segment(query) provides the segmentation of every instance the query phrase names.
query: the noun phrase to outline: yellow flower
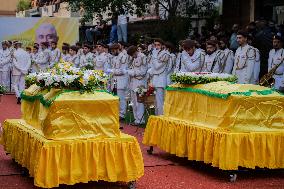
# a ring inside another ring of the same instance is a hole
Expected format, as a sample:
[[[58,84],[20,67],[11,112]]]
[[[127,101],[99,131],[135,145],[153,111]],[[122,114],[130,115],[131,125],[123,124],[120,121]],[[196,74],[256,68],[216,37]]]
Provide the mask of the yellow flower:
[[[91,75],[89,78],[89,80],[94,80],[94,76]]]
[[[83,79],[82,76],[79,80],[80,83],[83,84]]]

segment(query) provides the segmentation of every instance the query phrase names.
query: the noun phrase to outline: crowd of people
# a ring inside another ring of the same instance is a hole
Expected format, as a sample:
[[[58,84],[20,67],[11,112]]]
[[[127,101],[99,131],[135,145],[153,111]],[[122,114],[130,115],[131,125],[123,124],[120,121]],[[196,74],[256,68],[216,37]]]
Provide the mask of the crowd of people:
[[[102,39],[105,32],[109,30],[107,30],[108,25],[110,27],[109,40],[107,40],[108,44],[112,44],[117,42],[120,41],[127,43],[128,39],[128,26],[129,18],[128,13],[124,9],[120,9],[119,11],[112,13],[108,13],[108,18],[104,19],[102,15],[98,14],[96,19],[97,21],[95,27],[93,27],[86,29],[85,33],[86,39],[89,43],[93,43],[99,39]]]
[[[55,12],[58,12],[60,5],[60,3],[64,2],[66,0],[31,0],[31,7],[33,8],[37,8],[46,6],[53,5],[55,6]]]
[[[133,106],[135,124],[143,123],[144,105],[137,101],[136,89],[142,86],[146,88],[150,85],[155,88],[156,115],[163,114],[164,95],[166,86],[171,84],[170,75],[176,72],[203,72],[224,73],[236,75],[240,84],[259,84],[260,60],[262,55],[258,49],[253,46],[252,42],[253,40],[248,31],[241,30],[232,35],[230,41],[223,37],[216,38],[213,34],[206,40],[205,44],[200,44],[199,36],[192,36],[191,39],[186,39],[179,42],[179,50],[175,51],[174,45],[159,38],[154,39],[148,43],[136,45],[130,45],[124,42],[120,42],[109,45],[100,42],[93,46],[87,43],[71,45],[64,43],[61,50],[57,47],[57,42],[43,42],[40,44],[35,43],[32,49],[28,47],[24,50],[20,42],[3,41],[0,53],[0,83],[8,88],[10,79],[10,70],[12,74],[12,87],[20,104],[20,93],[25,87],[24,79],[26,74],[30,72],[48,71],[48,69],[61,60],[73,63],[77,67],[85,67],[92,65],[94,70],[101,70],[108,74],[112,74],[111,81],[111,90],[116,87],[116,92],[120,99],[120,118],[124,119],[127,107],[126,98],[130,90],[130,95]],[[267,63],[268,69],[266,73],[273,68],[278,67],[272,77],[276,80],[274,86],[277,90],[284,86],[284,60],[283,37],[279,32],[270,38],[272,47],[268,54]]]

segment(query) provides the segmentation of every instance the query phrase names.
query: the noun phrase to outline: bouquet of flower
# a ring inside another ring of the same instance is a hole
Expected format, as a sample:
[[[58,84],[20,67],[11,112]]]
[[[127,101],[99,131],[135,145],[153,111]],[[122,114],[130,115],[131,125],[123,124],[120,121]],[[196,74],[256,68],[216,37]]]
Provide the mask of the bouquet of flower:
[[[145,86],[141,86],[137,87],[134,91],[137,95],[141,97],[145,95],[147,91],[147,88],[146,90]]]
[[[205,72],[201,73],[187,72],[178,72],[180,73],[175,73],[171,75],[171,78],[172,82],[177,83],[191,85],[199,84],[203,84],[220,81],[236,82],[237,81],[237,77],[229,74],[223,73],[211,73]]]
[[[39,86],[44,89],[48,89],[55,88],[65,89],[78,90],[82,92],[91,92],[95,90],[105,90],[109,76],[102,71],[90,70],[81,69],[73,67],[71,63],[63,62],[57,64],[51,69],[47,72],[32,73],[26,76],[26,82],[27,86],[35,84]]]

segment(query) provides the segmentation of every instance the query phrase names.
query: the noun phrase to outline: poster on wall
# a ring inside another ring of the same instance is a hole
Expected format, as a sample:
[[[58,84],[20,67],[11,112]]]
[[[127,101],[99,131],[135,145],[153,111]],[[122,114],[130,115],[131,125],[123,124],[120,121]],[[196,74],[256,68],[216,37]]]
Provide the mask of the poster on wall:
[[[15,41],[13,40],[21,41],[25,47],[29,46],[33,46],[34,43],[49,42],[55,41],[58,43],[58,47],[61,48],[63,42],[64,43],[75,44],[79,39],[79,20],[76,18],[52,18],[48,17],[34,18],[15,18],[7,17],[1,18],[0,16],[0,41],[7,40]]]

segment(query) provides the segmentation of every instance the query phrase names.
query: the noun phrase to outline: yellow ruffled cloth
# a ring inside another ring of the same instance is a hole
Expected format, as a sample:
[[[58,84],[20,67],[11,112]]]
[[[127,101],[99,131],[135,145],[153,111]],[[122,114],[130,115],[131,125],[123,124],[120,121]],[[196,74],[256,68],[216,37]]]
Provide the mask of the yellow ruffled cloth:
[[[50,140],[46,139],[41,131],[29,125],[23,120],[6,120],[4,124],[4,133],[1,139],[2,144],[4,144],[5,148],[17,162],[28,169],[31,176],[34,177],[34,184],[39,187],[48,188],[57,187],[62,184],[72,185],[76,183],[102,180],[110,182],[118,182],[116,181],[126,182],[135,181],[144,175],[144,166],[141,151],[138,143],[135,137],[123,134],[118,138],[104,138],[65,140]]]
[[[260,132],[246,132],[232,133],[228,132],[224,129],[214,129],[196,125],[189,122],[162,116],[153,116],[149,118],[144,135],[143,144],[151,146],[156,146],[169,153],[174,154],[180,157],[186,157],[190,160],[202,161],[223,170],[237,170],[239,166],[254,169],[257,167],[264,168],[275,169],[284,168],[284,131]]]
[[[105,92],[86,93],[82,94],[77,91],[64,91],[56,89],[42,91],[34,85],[24,91],[22,103],[22,107],[23,119],[10,120],[6,120],[3,127],[3,134],[1,137],[1,142],[5,148],[17,162],[28,169],[31,176],[34,177],[34,184],[40,187],[47,188],[56,187],[60,184],[66,184],[71,185],[82,182],[84,183],[101,180],[111,182],[126,182],[135,181],[144,175],[144,165],[139,144],[135,137],[121,133],[119,129],[119,98]],[[43,103],[49,103],[51,99],[53,102],[51,106],[47,106]]]
[[[226,82],[218,82],[201,85],[192,86],[189,91],[184,90],[187,86],[175,85],[170,87],[177,88],[177,90],[167,90],[164,103],[164,116],[154,116],[149,119],[145,132],[143,144],[157,146],[170,153],[193,160],[203,161],[224,170],[236,170],[240,166],[251,168],[259,167],[276,168],[284,168],[284,160],[283,156],[284,142],[284,96],[276,92],[264,87],[253,85],[247,85],[233,84]],[[211,93],[225,94],[234,93],[226,98],[218,98]],[[203,90],[201,92],[192,90],[197,89]],[[204,91],[212,92],[207,95]],[[249,93],[242,93],[250,91]]]

